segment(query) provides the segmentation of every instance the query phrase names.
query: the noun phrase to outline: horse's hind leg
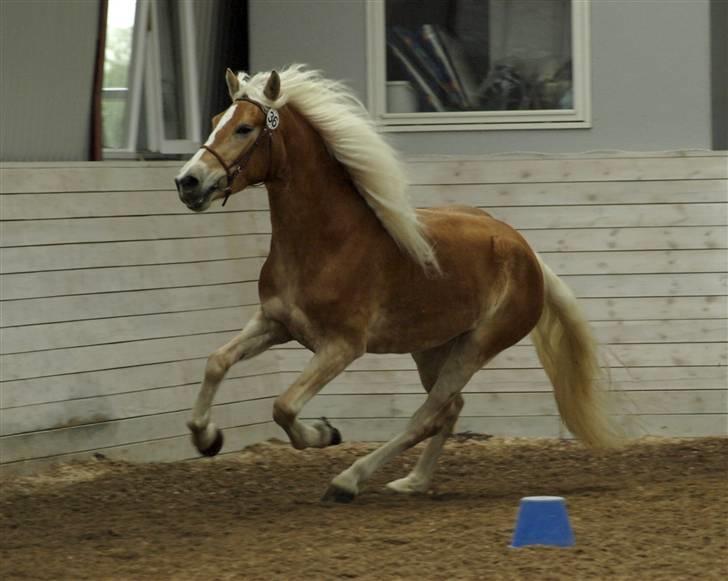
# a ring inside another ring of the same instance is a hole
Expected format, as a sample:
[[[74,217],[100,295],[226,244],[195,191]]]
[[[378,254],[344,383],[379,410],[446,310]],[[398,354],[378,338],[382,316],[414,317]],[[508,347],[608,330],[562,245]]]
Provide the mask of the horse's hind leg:
[[[452,431],[464,404],[463,398],[459,394],[454,397],[449,409],[449,413],[440,431],[429,440],[414,469],[405,477],[389,483],[387,487],[397,492],[408,493],[424,492],[429,488],[437,461],[443,449],[445,443]],[[413,353],[412,355],[417,365],[420,378],[425,389],[429,393],[434,386],[439,376],[443,366],[453,347],[454,343],[450,342],[442,346],[425,352]]]
[[[485,361],[494,355],[491,349],[485,348],[475,333],[471,332],[455,340],[450,353],[444,363],[437,379],[426,400],[413,416],[404,432],[368,455],[356,461],[353,465],[333,479],[330,487],[324,496],[324,500],[349,501],[358,494],[360,486],[381,466],[403,451],[430,437],[439,434],[452,420],[454,408],[458,407],[459,392]]]
[[[254,357],[274,345],[290,340],[287,330],[278,323],[265,317],[259,310],[251,319],[239,335],[209,356],[206,365],[204,379],[192,412],[192,416],[187,424],[192,433],[193,443],[200,453],[209,456],[217,455],[222,446],[222,433],[210,420],[210,410],[214,396],[226,373],[236,362]]]
[[[405,477],[388,483],[387,487],[394,491],[402,493],[412,493],[425,492],[429,489],[438,459],[442,452],[445,442],[451,434],[464,404],[463,396],[459,395],[454,396],[450,404],[441,428],[439,432],[431,437],[412,471]]]

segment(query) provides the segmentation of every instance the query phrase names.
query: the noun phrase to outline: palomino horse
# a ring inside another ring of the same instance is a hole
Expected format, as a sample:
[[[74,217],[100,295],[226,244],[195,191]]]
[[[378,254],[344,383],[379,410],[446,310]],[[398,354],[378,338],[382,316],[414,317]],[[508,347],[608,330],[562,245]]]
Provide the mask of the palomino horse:
[[[426,439],[430,439],[411,474],[387,485],[402,493],[425,491],[430,484],[435,464],[464,404],[460,393],[473,374],[497,354],[531,333],[538,355],[552,383],[560,415],[571,432],[590,446],[605,447],[619,440],[600,404],[595,382],[599,371],[595,344],[570,290],[541,260],[514,229],[476,208],[455,206],[415,211],[408,202],[406,180],[396,155],[376,131],[361,105],[345,87],[297,65],[276,73],[225,75],[233,104],[213,120],[214,129],[203,147],[186,163],[175,180],[181,200],[193,211],[204,211],[214,201],[262,181],[268,190],[272,228],[270,251],[259,278],[260,308],[239,335],[210,355],[189,426],[195,446],[204,455],[215,455],[222,447],[222,434],[210,420],[210,407],[217,388],[231,365],[255,356],[277,344],[296,340],[315,354],[300,375],[273,404],[273,417],[297,449],[331,446],[342,441],[339,432],[324,419],[308,425],[296,419],[306,402],[364,353],[412,353],[428,396],[403,432],[335,477],[324,498],[339,501],[352,500],[373,472],[396,455]]]

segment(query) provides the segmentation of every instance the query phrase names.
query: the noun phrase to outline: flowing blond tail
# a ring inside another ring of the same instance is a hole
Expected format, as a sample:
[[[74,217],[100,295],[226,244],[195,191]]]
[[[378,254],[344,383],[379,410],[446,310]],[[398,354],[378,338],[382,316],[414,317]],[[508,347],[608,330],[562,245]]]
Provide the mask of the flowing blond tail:
[[[603,375],[599,363],[596,343],[588,323],[581,311],[571,290],[539,259],[545,280],[545,300],[543,313],[531,336],[541,362],[553,386],[558,410],[565,425],[577,438],[590,447],[599,448],[615,447],[622,443],[623,437],[606,412],[603,399],[604,394],[597,387]]]

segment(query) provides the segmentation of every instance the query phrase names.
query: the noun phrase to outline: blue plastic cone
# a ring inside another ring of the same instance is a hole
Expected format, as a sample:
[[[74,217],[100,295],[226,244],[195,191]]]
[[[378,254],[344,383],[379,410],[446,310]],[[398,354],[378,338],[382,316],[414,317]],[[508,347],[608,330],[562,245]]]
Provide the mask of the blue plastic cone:
[[[574,535],[569,520],[564,498],[553,496],[535,496],[521,498],[516,525],[511,545],[514,548],[532,545],[540,545],[564,547],[574,546],[575,542]]]

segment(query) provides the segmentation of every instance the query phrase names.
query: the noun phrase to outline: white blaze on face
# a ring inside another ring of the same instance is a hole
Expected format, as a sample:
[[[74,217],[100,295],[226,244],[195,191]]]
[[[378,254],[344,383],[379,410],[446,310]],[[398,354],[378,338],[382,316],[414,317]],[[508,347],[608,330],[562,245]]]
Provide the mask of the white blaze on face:
[[[237,107],[237,103],[235,103],[229,107],[224,114],[210,135],[204,145],[210,146],[213,144],[215,137],[219,130],[223,128],[233,117]]]
[[[235,103],[228,108],[209,136],[205,144],[207,146],[211,146],[215,139],[216,135],[232,118],[235,114],[237,103]],[[176,179],[180,179],[188,173],[199,161],[205,150],[199,149],[189,161],[183,166]]]

